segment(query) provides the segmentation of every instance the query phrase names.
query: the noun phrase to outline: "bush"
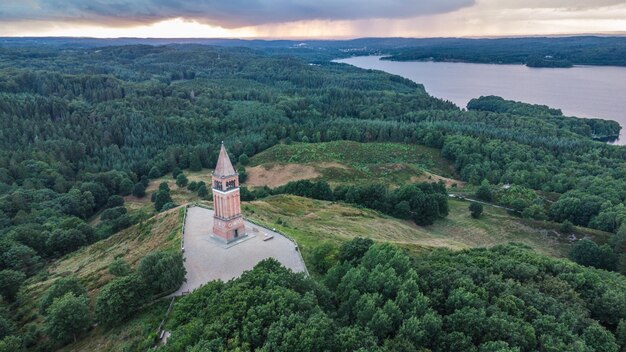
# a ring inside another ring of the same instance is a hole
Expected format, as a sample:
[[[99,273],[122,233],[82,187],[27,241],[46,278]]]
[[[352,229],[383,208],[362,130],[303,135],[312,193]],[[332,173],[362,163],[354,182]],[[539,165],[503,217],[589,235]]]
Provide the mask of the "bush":
[[[564,220],[560,226],[560,231],[565,234],[570,233],[574,230],[574,226],[572,222],[568,220]]]
[[[133,183],[129,178],[125,178],[120,182],[119,187],[119,193],[123,196],[125,196],[130,195],[133,189]]]
[[[0,339],[2,339],[6,337],[7,336],[12,335],[15,331],[15,325],[12,320],[3,315],[5,314],[0,314]]]
[[[238,159],[240,165],[241,164],[242,166],[246,166],[248,165],[250,160],[249,159],[248,155],[244,153],[245,154],[241,154]]]
[[[543,206],[538,204],[533,204],[528,207],[527,207],[523,210],[522,215],[525,218],[529,218],[544,221],[542,220],[547,220],[547,215],[545,210]]]
[[[42,259],[37,255],[36,251],[28,246],[8,241],[0,241],[0,269],[10,269],[23,272],[27,275],[33,275],[43,264]]]
[[[469,205],[469,209],[471,213],[472,218],[478,219],[479,218],[480,218],[483,212],[483,205],[479,203],[473,202]]]
[[[240,183],[244,183],[247,181],[248,175],[246,170],[245,167],[242,166],[237,169],[239,180]]]
[[[484,180],[476,191],[475,196],[477,198],[484,201],[489,202],[493,201],[493,196],[490,185],[488,181]]]
[[[185,279],[186,271],[184,267],[182,254],[179,252],[174,253],[168,252],[155,251],[142,258],[137,268],[137,273],[142,279],[151,293],[156,295],[176,290],[181,286]]]
[[[145,194],[146,186],[141,182],[139,182],[135,184],[133,188],[132,193],[135,197],[140,198],[144,197],[146,193]]]
[[[153,166],[150,170],[148,176],[150,179],[154,179],[159,178],[162,174],[160,170],[155,166]]]
[[[103,220],[112,220],[118,218],[123,215],[127,214],[127,210],[124,206],[120,206],[118,207],[110,208],[103,211],[100,217],[102,221]]]
[[[132,270],[128,263],[122,258],[117,258],[109,264],[108,269],[109,273],[112,275],[120,277],[122,276],[126,276],[132,273]]]
[[[109,197],[105,206],[106,208],[110,208],[122,206],[124,205],[124,198],[118,195],[113,195]]]
[[[14,301],[21,286],[26,276],[21,272],[13,270],[2,270],[0,273],[0,295],[8,301]]]
[[[160,211],[166,211],[175,208],[177,206],[176,204],[172,202],[167,202],[169,203],[165,203],[161,208]]]
[[[617,262],[617,258],[611,247],[607,245],[599,246],[593,241],[586,239],[582,239],[573,246],[570,252],[570,259],[581,265],[596,267],[596,268],[608,270],[615,270]]]
[[[144,281],[135,275],[130,275],[125,277],[115,278],[101,289],[96,301],[95,315],[97,320],[101,323],[110,325],[110,324],[122,321],[131,316],[146,302],[149,295],[146,294],[146,287]]]
[[[59,343],[63,344],[72,341],[76,342],[79,334],[87,330],[91,320],[87,296],[75,296],[70,292],[59,298],[55,299],[49,308],[45,321],[45,325],[48,336]]]
[[[162,211],[167,209],[163,209],[164,205],[168,203],[173,203],[173,201],[170,195],[169,187],[168,187],[166,183],[162,183],[159,189],[156,193],[154,202],[156,211]],[[165,184],[165,186],[162,185]]]
[[[87,244],[88,240],[83,232],[76,229],[55,229],[47,239],[46,244],[50,252],[56,256],[60,256],[73,251]]]
[[[319,274],[324,274],[333,266],[336,261],[335,256],[336,247],[329,243],[324,243],[317,247],[312,251],[310,263],[311,262],[312,269]]]
[[[338,255],[338,260],[342,262],[349,262],[353,263],[358,262],[374,243],[372,239],[359,237],[356,237],[350,241],[343,243],[340,248]]]
[[[188,183],[188,180],[186,176],[182,173],[180,173],[176,178],[176,185],[181,188],[186,187]]]
[[[53,283],[48,289],[40,301],[40,312],[42,315],[46,315],[47,310],[52,304],[54,300],[64,296],[68,293],[72,293],[75,297],[86,296],[87,292],[85,288],[76,277],[70,276],[71,277],[61,278],[53,282]]]
[[[193,192],[196,192],[199,186],[199,185],[196,181],[192,181],[187,185],[187,189]]]
[[[246,187],[245,186],[241,186],[243,187],[240,187],[240,197],[242,201],[252,201],[256,199],[256,195]]]
[[[198,196],[203,199],[207,199],[209,197],[209,193],[207,187],[203,184],[202,184],[198,187],[197,192]]]

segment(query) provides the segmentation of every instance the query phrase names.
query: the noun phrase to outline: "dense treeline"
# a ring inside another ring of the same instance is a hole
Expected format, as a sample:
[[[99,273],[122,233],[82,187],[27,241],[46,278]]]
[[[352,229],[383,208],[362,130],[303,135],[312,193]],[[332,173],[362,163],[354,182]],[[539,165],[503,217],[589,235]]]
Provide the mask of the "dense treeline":
[[[266,260],[240,278],[226,283],[214,281],[176,303],[167,327],[173,333],[163,351],[208,350],[345,351],[579,351],[618,352],[626,342],[626,298],[623,291],[626,281],[622,277],[539,255],[523,247],[512,245],[458,252],[439,251],[417,258],[411,258],[402,251],[388,244],[372,244],[370,240],[356,239],[343,245],[333,259],[334,263],[322,278],[320,283],[289,271],[273,260]]]
[[[291,194],[315,199],[343,201],[372,209],[403,219],[410,219],[419,225],[430,225],[437,219],[446,217],[448,213],[448,195],[444,183],[422,183],[407,185],[391,190],[384,184],[372,184],[363,186],[355,185],[340,185],[333,190],[326,181],[317,181],[301,180],[291,182],[273,189],[260,189],[251,191],[242,186],[242,200],[248,201],[263,197],[270,194]]]
[[[245,47],[258,49],[273,55],[285,55],[302,57],[312,62],[326,62],[339,57],[347,57],[357,55],[378,55],[389,52],[394,60],[417,60],[462,61],[485,63],[523,63],[531,67],[570,67],[574,64],[587,65],[606,65],[625,66],[626,41],[623,37],[591,36],[573,36],[571,37],[541,37],[486,39],[444,38],[360,38],[348,40],[258,40],[185,38],[184,43],[230,47]],[[7,47],[20,48],[35,57],[54,56],[53,53],[30,49],[45,46],[61,49],[91,48],[127,45],[164,45],[181,42],[181,39],[153,38],[119,38],[115,39],[51,37],[52,38],[1,38],[1,44]]]
[[[401,61],[422,60],[447,61],[458,61],[478,63],[515,64],[525,64],[532,67],[570,67],[574,65],[599,65],[626,66],[626,39],[622,37],[589,37],[540,38],[464,39],[442,39],[426,40],[407,47],[388,50],[392,55],[386,59]]]

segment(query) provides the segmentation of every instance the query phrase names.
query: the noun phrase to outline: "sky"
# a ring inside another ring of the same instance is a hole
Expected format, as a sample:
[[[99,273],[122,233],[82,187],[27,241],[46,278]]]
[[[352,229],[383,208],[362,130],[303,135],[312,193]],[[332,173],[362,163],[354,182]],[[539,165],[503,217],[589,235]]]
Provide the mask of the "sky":
[[[115,37],[202,38],[343,38],[366,37],[474,37],[581,34],[626,34],[626,0],[0,0],[0,36],[73,36],[111,38]]]

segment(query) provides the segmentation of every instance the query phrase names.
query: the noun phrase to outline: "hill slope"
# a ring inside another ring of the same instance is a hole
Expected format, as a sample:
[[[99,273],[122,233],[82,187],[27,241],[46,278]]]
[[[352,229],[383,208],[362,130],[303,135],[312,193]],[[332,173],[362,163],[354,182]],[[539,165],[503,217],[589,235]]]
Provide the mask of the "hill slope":
[[[108,266],[115,258],[122,258],[134,268],[147,253],[158,250],[179,250],[182,231],[183,208],[177,208],[157,215],[141,223],[137,224],[110,237],[74,252],[50,264],[47,270],[48,276],[35,276],[24,288],[22,296],[22,305],[18,314],[24,324],[31,322],[37,325],[41,323],[42,319],[38,312],[40,299],[53,282],[60,278],[75,275],[87,289],[91,301],[93,302],[100,288],[110,281],[113,277],[108,273]],[[100,327],[91,331],[82,339],[78,343],[67,346],[65,350],[103,350],[103,343],[110,344],[113,339],[121,340],[115,343],[118,348],[120,342],[133,344],[141,340],[143,335],[129,333],[129,328],[133,327],[150,331],[156,328],[157,323],[144,324],[143,319],[151,319],[162,318],[163,303],[157,303],[155,307],[150,308],[140,316],[124,324],[125,328],[115,328],[111,330],[107,330]]]
[[[429,180],[444,180],[448,185],[465,183],[453,179],[456,175],[452,164],[443,158],[439,150],[419,145],[392,143],[363,143],[348,141],[335,141],[323,143],[308,143],[278,144],[252,157],[250,166],[246,169],[249,175],[245,185],[275,187],[298,179],[322,179],[332,184],[347,183],[372,183],[379,182],[396,185]]]
[[[354,207],[347,204],[315,200],[294,196],[280,195],[244,204],[244,213],[248,216],[278,229],[294,237],[302,249],[306,262],[310,257],[311,251],[325,241],[337,244],[358,236],[368,237],[378,241],[391,242],[414,251],[419,251],[441,247],[458,250],[479,247],[487,247],[512,242],[524,243],[541,253],[559,257],[565,256],[571,243],[566,236],[554,231],[548,224],[519,218],[509,215],[505,210],[486,206],[484,214],[480,219],[472,219],[467,208],[468,202],[450,199],[450,215],[428,227],[417,226],[413,222],[400,220],[368,209]]]

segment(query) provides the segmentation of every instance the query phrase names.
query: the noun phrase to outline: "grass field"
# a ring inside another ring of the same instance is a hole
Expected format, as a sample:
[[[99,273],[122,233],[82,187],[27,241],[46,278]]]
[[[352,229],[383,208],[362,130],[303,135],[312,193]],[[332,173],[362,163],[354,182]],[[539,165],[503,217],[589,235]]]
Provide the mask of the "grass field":
[[[475,247],[488,247],[503,243],[514,242],[522,243],[542,253],[559,257],[566,255],[571,243],[565,235],[560,234],[548,223],[530,221],[509,215],[505,210],[486,206],[483,216],[479,219],[470,218],[467,202],[450,199],[450,216],[424,228],[411,222],[401,220],[367,209],[357,208],[346,204],[314,200],[293,196],[282,195],[244,204],[244,214],[269,226],[274,227],[294,237],[302,249],[305,260],[310,257],[311,250],[325,241],[337,244],[358,236],[368,237],[378,241],[391,242],[416,252],[441,247],[453,249],[461,249]],[[600,236],[599,232],[587,234]]]
[[[346,141],[323,143],[312,143],[280,144],[252,157],[250,166],[247,168],[249,176],[247,184],[251,186],[260,186],[267,185],[274,187],[297,179],[322,179],[332,184],[349,183],[364,183],[381,182],[387,184],[397,185],[428,180],[435,181],[442,179],[450,185],[454,183],[463,184],[453,179],[455,175],[453,166],[443,158],[438,150],[422,146],[391,143],[362,143]]]

